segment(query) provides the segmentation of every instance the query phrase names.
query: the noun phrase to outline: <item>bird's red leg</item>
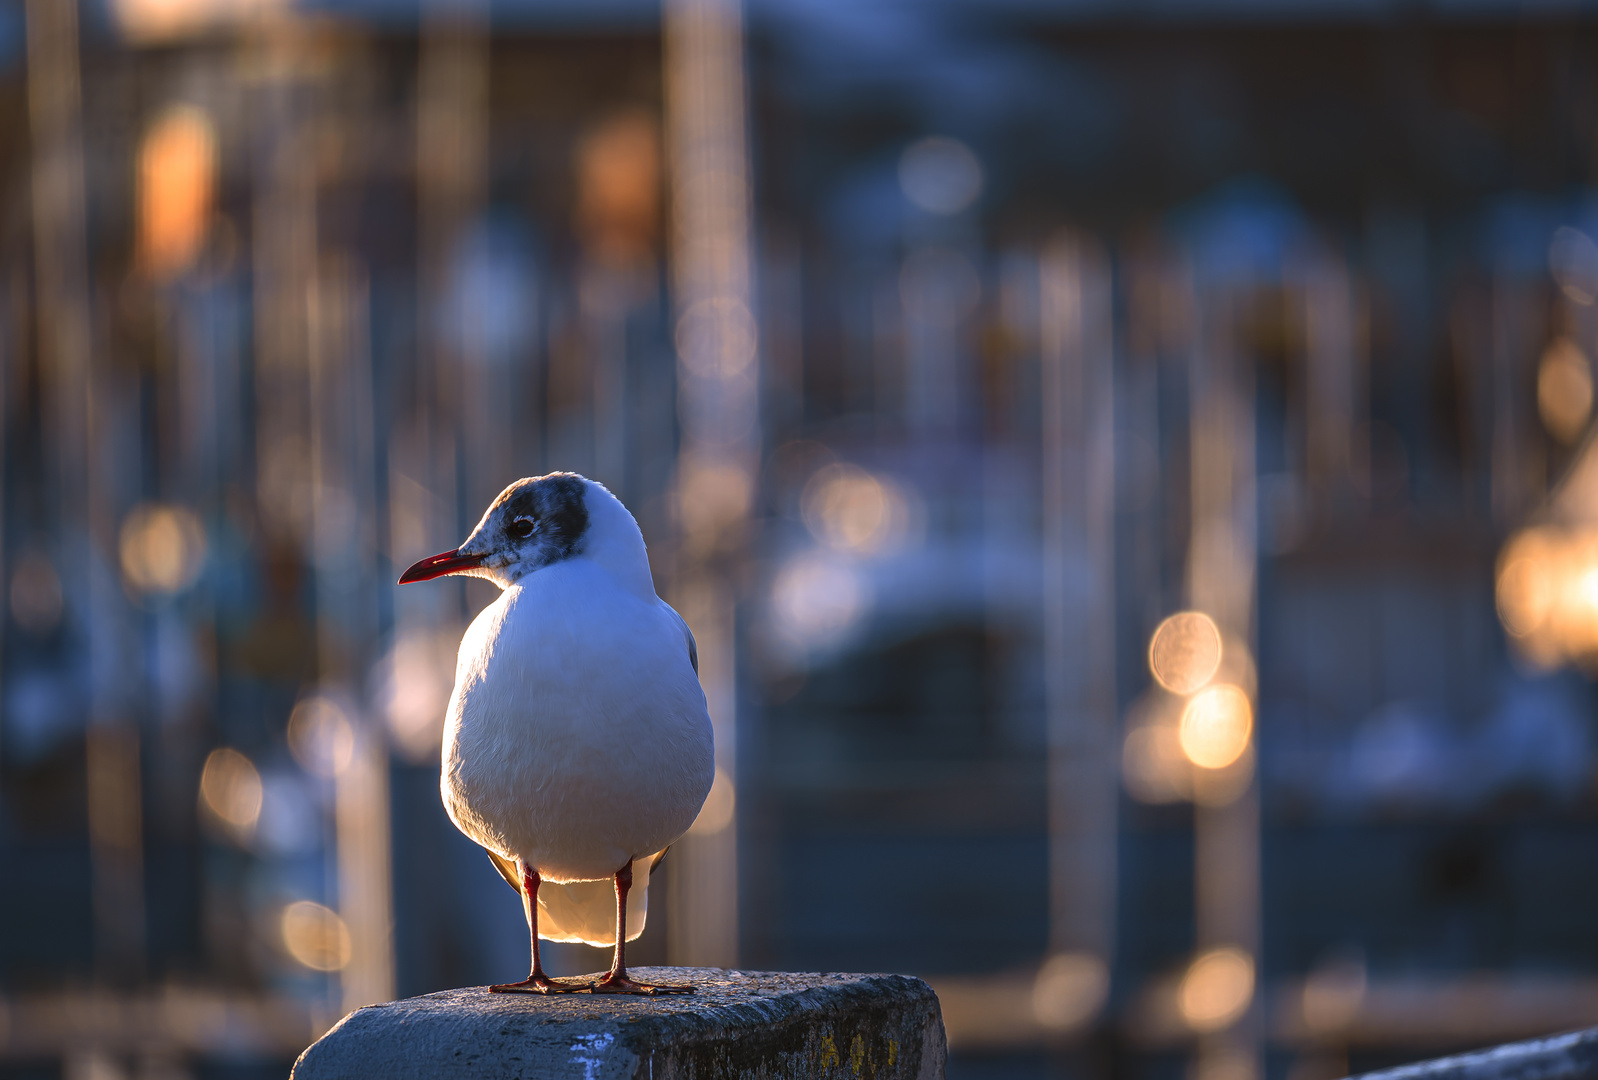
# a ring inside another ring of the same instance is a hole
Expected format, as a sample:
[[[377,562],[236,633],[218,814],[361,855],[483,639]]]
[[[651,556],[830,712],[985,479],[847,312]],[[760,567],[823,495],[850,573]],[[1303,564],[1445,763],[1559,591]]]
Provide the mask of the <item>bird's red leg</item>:
[[[611,993],[649,995],[680,993],[693,993],[694,986],[686,984],[652,984],[635,982],[628,975],[625,963],[626,917],[626,901],[633,882],[632,862],[628,861],[614,876],[617,904],[616,944],[611,969],[600,981],[592,986],[592,993]]]
[[[568,993],[589,989],[590,983],[560,983],[546,976],[541,966],[537,925],[538,914],[537,895],[541,879],[538,872],[519,859],[518,866],[522,870],[524,907],[531,937],[531,971],[527,979],[517,983],[493,985],[488,988],[492,992]]]

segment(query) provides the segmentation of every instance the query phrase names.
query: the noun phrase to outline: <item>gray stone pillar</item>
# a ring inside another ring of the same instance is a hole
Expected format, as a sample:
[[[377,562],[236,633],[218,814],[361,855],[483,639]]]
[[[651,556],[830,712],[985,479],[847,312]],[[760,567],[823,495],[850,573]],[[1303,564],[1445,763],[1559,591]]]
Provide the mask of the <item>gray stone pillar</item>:
[[[1545,1038],[1507,1044],[1468,1053],[1363,1074],[1354,1080],[1598,1080],[1598,1027]]]
[[[676,1078],[774,1080],[943,1080],[947,1050],[938,1000],[925,982],[907,976],[767,973],[698,968],[636,968],[631,974],[646,981],[695,983],[695,994],[652,998],[626,996],[494,994],[481,987],[452,990],[359,1009],[348,1016],[300,1056],[290,1080],[350,1080],[381,1077],[385,1080],[541,1080],[545,1078],[672,1080]]]

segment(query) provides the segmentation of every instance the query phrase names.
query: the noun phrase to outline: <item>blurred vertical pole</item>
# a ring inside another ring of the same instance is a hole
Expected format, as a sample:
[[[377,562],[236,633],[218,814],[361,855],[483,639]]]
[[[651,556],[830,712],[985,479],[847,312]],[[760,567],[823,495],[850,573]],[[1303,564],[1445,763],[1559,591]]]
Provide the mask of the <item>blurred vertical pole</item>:
[[[585,266],[580,269],[579,304],[587,331],[586,339],[591,349],[593,460],[594,476],[620,496],[627,494],[626,449],[627,377],[626,325],[628,306],[625,281],[601,268]]]
[[[313,559],[322,690],[352,708],[361,676],[375,658],[360,649],[377,638],[375,588],[364,568],[371,566],[375,539],[367,533],[374,515],[372,374],[366,328],[370,315],[365,277],[352,258],[324,257],[307,289],[311,396]],[[349,762],[336,776],[334,817],[337,843],[338,907],[351,936],[351,959],[340,975],[341,1007],[345,1013],[364,1005],[391,1000],[395,994],[389,764],[383,729],[378,719],[357,709],[349,718],[355,736]]]
[[[1310,260],[1301,276],[1302,304],[1305,318],[1307,377],[1305,412],[1306,426],[1306,467],[1311,493],[1320,512],[1330,514],[1351,496],[1352,441],[1356,422],[1355,312],[1352,284],[1345,263],[1329,254]]]
[[[392,1000],[396,994],[393,930],[389,760],[382,729],[373,717],[353,724],[355,739],[349,764],[336,778],[335,817],[338,847],[339,911],[351,934],[351,960],[341,975],[341,1007],[346,1013],[362,1006]]]
[[[250,44],[255,69],[263,73],[251,104],[253,155],[250,322],[252,327],[256,502],[263,557],[281,558],[292,549],[297,560],[315,565],[317,434],[312,425],[320,405],[314,385],[316,360],[310,338],[310,305],[315,295],[317,231],[316,190],[311,134],[303,113],[308,89],[299,62],[305,28],[288,13],[276,13],[255,23]],[[318,632],[316,673],[319,677],[327,640]],[[337,984],[330,979],[327,990],[335,993]]]
[[[652,275],[638,266],[621,264],[586,250],[576,272],[578,307],[583,328],[582,339],[590,384],[592,445],[588,454],[593,476],[625,500],[629,493],[627,469],[627,419],[628,407],[627,364],[627,324],[630,310],[646,293]]]
[[[586,369],[591,444],[584,449],[594,476],[626,501],[629,497],[629,374],[628,323],[633,309],[653,299],[658,289],[658,264],[654,258],[661,186],[659,125],[656,118],[640,110],[624,110],[605,119],[580,138],[574,157],[578,194],[574,224],[582,247],[575,275],[581,346]]]
[[[1118,821],[1118,734],[1115,667],[1114,448],[1114,373],[1110,271],[1102,252],[1084,239],[1063,235],[1045,249],[1038,264],[1042,416],[1044,638],[1048,755],[1048,808],[1050,869],[1049,946],[1054,955],[1081,954],[1098,963],[1088,970],[1106,974],[1114,952]]]
[[[9,607],[9,581],[5,573],[11,562],[6,536],[6,501],[9,494],[4,466],[9,434],[9,404],[12,398],[11,381],[18,376],[23,367],[26,354],[21,326],[25,324],[25,316],[19,318],[16,301],[18,289],[14,271],[11,281],[7,282],[9,295],[1,302],[11,307],[9,320],[0,315],[0,325],[5,329],[0,335],[0,596],[4,602],[0,615]],[[6,618],[0,617],[0,671],[4,666],[7,650]],[[4,746],[0,744],[0,775],[3,775],[5,760]]]
[[[752,306],[751,202],[746,138],[742,25],[738,0],[667,0],[664,6],[666,104],[673,211],[672,277],[675,293],[680,445],[675,492],[681,532],[672,598],[697,636],[701,675],[715,728],[719,794],[725,804],[735,793],[737,715],[735,625],[737,578],[759,461],[758,336]],[[680,842],[670,874],[668,947],[673,963],[733,966],[738,957],[737,821],[735,816],[718,830],[693,832]]]
[[[1255,516],[1255,426],[1252,376],[1234,341],[1240,300],[1236,286],[1198,284],[1198,328],[1190,359],[1191,500],[1192,534],[1189,551],[1188,586],[1190,606],[1213,617],[1223,638],[1223,660],[1216,681],[1236,681],[1253,702],[1251,642],[1253,625],[1256,545]],[[1257,785],[1250,779],[1240,792],[1233,777],[1195,767],[1195,889],[1196,945],[1201,952],[1228,947],[1242,950],[1254,966],[1256,984],[1260,937],[1260,827]],[[1251,984],[1252,1007],[1232,1026],[1200,1038],[1194,1080],[1253,1080],[1260,1075],[1261,1014],[1258,991]]]
[[[1523,348],[1527,302],[1526,290],[1512,270],[1500,265],[1491,278],[1490,343],[1492,401],[1490,461],[1490,504],[1494,523],[1505,527],[1520,521],[1532,500],[1529,453],[1521,417],[1528,408],[1524,391],[1526,359]]]
[[[634,432],[628,418],[636,410],[629,351],[629,326],[633,312],[656,305],[659,289],[659,264],[655,256],[659,232],[662,156],[659,118],[641,109],[626,109],[607,117],[579,140],[574,161],[578,190],[575,223],[582,251],[575,273],[582,346],[589,384],[591,444],[587,449],[594,475],[626,502],[640,493],[630,457]]]
[[[474,520],[479,507],[510,478],[489,478],[490,491],[471,491],[465,481],[469,474],[468,447],[476,427],[468,418],[469,382],[482,368],[463,353],[471,335],[464,334],[448,301],[462,241],[481,205],[486,171],[486,118],[488,83],[487,3],[483,0],[431,0],[425,5],[418,78],[417,172],[419,224],[418,277],[419,355],[416,409],[425,461],[406,463],[433,496],[427,529],[432,547],[451,547]],[[462,607],[456,614],[463,619],[470,614]],[[456,592],[464,600],[464,584]]]
[[[96,955],[103,970],[136,977],[142,973],[144,937],[141,794],[139,732],[124,712],[114,673],[121,659],[121,601],[111,577],[115,572],[115,516],[100,468],[96,384],[92,354],[77,0],[29,0],[26,8],[29,114],[33,147],[32,194],[40,356],[48,426],[56,432],[53,450],[60,525],[60,566],[77,571],[62,573],[89,644],[89,713],[86,737],[86,763]]]
[[[316,620],[316,671],[320,692],[348,707],[354,683],[370,658],[354,653],[355,643],[372,639],[373,593],[360,578],[360,528],[372,500],[363,497],[371,477],[370,367],[365,348],[366,289],[347,265],[321,256],[317,212],[319,176],[312,111],[329,97],[300,63],[310,28],[286,15],[262,21],[259,44],[273,77],[263,83],[261,176],[254,209],[257,441],[260,510],[264,525],[279,543],[292,541],[311,572]],[[394,993],[387,758],[380,734],[352,714],[356,738],[350,762],[337,778],[334,814],[338,903],[352,934],[351,962],[338,978],[339,1004],[347,1009],[391,998]]]
[[[253,356],[257,506],[267,543],[293,549],[302,561],[313,556],[310,411],[313,406],[308,353],[310,284],[315,280],[317,245],[315,133],[305,114],[313,89],[302,63],[309,29],[287,13],[277,13],[256,23],[253,59],[263,73],[251,110],[257,143],[251,226]]]

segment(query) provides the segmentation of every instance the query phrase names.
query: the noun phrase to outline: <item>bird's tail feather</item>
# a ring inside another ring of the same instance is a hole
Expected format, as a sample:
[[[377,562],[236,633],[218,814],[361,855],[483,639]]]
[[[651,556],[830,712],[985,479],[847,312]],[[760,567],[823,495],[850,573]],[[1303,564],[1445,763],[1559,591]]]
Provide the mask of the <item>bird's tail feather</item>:
[[[539,938],[557,942],[582,942],[599,947],[610,947],[615,945],[615,891],[610,879],[566,883],[542,882],[538,890],[539,917],[538,922]],[[633,860],[634,882],[629,894],[626,935],[630,942],[642,934],[646,924],[649,875],[665,855],[664,851],[652,856]],[[490,858],[503,877],[520,894],[522,890],[515,863],[489,851]]]

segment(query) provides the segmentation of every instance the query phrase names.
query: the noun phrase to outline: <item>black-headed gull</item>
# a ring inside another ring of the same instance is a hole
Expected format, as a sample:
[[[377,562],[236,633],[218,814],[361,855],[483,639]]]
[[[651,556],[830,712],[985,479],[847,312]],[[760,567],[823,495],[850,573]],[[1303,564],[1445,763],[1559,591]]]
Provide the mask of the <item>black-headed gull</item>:
[[[477,616],[462,639],[444,733],[441,792],[448,814],[460,830],[486,849],[501,874],[522,896],[532,941],[532,971],[523,982],[490,987],[496,991],[638,993],[684,992],[692,987],[642,984],[627,977],[624,942],[643,933],[649,870],[694,821],[713,783],[713,731],[698,676],[695,642],[684,620],[654,590],[643,537],[633,516],[606,488],[575,473],[520,479],[500,493],[461,547],[423,560],[404,571],[401,585],[457,573],[485,578],[502,587],[502,595]],[[596,982],[557,982],[542,972],[539,937],[615,946],[611,970]],[[642,902],[627,911],[635,864],[642,864]]]

